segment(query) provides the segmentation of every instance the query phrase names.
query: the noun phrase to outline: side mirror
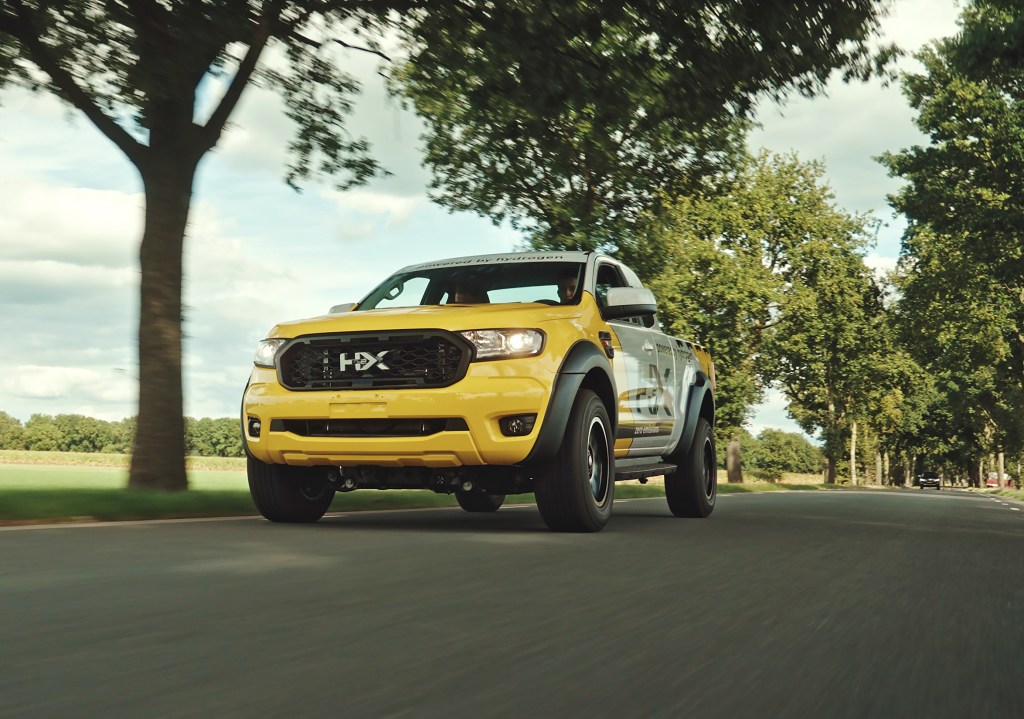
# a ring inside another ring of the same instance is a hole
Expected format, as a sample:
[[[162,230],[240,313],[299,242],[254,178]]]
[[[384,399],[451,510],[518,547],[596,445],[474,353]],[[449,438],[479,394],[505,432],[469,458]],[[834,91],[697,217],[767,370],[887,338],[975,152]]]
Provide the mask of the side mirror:
[[[328,314],[337,314],[349,312],[353,310],[358,304],[350,302],[351,303],[347,303],[336,305],[331,307]]]
[[[620,319],[630,317],[652,317],[656,312],[656,301],[652,291],[646,288],[614,287],[608,290],[604,307],[601,314],[604,319]]]

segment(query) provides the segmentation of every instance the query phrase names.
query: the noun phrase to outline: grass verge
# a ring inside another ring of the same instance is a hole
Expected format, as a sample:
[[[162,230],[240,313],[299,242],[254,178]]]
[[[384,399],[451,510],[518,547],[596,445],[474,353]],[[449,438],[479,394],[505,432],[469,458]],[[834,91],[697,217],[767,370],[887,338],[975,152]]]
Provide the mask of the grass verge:
[[[49,462],[14,464],[0,460],[0,524],[135,520],[148,519],[255,515],[242,467],[227,470],[195,469],[189,473],[190,490],[181,494],[127,489],[127,462],[117,465],[77,465],[70,462],[60,465]],[[362,490],[336,495],[331,512],[443,507],[456,505],[455,497],[422,490]],[[816,490],[819,486],[775,484],[752,482],[734,485],[720,482],[719,493],[725,494],[793,490]],[[615,495],[621,499],[664,496],[663,484],[618,484]],[[509,496],[508,503],[522,504],[535,502],[533,494]],[[29,454],[40,455],[62,454],[64,460],[71,460],[70,453],[36,453]],[[115,459],[120,455],[103,455]],[[96,455],[83,455],[91,460]]]

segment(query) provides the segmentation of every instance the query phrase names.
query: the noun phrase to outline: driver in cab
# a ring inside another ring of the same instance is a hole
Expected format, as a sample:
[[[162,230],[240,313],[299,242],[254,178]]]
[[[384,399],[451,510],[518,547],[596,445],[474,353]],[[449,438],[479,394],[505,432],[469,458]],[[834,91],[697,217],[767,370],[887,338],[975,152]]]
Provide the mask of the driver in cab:
[[[476,283],[468,281],[464,281],[459,283],[451,294],[448,304],[482,304],[489,303],[489,298],[486,291]]]
[[[578,273],[574,272],[569,272],[564,274],[559,278],[558,285],[558,297],[561,304],[571,304],[575,297],[578,285]]]

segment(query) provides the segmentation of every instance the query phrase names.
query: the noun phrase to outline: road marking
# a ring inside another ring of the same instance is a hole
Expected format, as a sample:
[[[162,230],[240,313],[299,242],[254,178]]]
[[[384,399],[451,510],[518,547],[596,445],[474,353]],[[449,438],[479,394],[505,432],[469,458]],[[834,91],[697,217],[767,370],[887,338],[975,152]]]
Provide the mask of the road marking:
[[[0,526],[0,532],[7,531],[24,531],[29,530],[52,529],[92,528],[103,527],[143,526],[154,524],[167,524],[236,521],[260,519],[260,515],[244,515],[240,516],[163,519],[141,520],[105,521],[72,522]]]

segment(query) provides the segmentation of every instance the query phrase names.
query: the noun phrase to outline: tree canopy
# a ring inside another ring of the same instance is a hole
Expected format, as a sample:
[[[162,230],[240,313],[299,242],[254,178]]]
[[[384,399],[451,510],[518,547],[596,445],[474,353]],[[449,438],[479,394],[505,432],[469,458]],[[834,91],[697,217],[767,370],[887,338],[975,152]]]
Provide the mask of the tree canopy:
[[[398,84],[427,122],[426,162],[434,171],[434,198],[451,209],[468,210],[527,230],[536,247],[611,248],[664,198],[694,192],[741,151],[743,135],[755,103],[795,92],[814,94],[834,70],[862,77],[891,57],[891,48],[874,54],[868,43],[876,33],[885,4],[879,0],[835,0],[774,5],[755,0],[673,3],[637,0],[616,3],[518,0],[480,5],[455,2],[416,16],[406,32],[412,55],[397,75]]]

